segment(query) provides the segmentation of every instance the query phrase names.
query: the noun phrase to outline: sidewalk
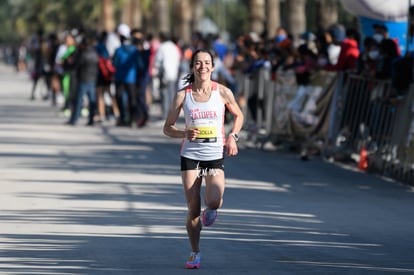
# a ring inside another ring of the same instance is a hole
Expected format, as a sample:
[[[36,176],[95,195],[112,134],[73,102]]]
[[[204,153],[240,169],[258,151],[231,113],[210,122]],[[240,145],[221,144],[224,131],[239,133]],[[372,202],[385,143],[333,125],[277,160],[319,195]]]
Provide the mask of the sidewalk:
[[[226,160],[226,191],[223,208],[214,227],[203,229],[201,239],[202,265],[201,270],[184,270],[184,263],[190,251],[185,228],[186,209],[179,172],[179,141],[163,136],[160,123],[153,122],[143,129],[120,128],[110,125],[87,127],[81,123],[76,128],[63,124],[67,120],[59,114],[59,110],[43,100],[29,101],[31,84],[26,75],[14,73],[11,68],[0,65],[0,210],[0,274],[90,274],[94,275],[119,274],[276,274],[414,274],[414,239],[414,193],[411,187],[382,180],[374,176],[344,169],[317,159],[302,163],[297,156],[275,152],[242,149],[238,157]]]

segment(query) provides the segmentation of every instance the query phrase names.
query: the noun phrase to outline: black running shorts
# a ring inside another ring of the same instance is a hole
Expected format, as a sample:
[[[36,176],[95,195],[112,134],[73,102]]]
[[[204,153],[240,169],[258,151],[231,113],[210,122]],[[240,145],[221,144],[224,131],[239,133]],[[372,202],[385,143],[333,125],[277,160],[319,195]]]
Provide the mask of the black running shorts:
[[[184,157],[181,156],[181,171],[191,170],[204,169],[219,169],[224,170],[224,158],[215,160],[207,161],[202,161],[194,160]]]

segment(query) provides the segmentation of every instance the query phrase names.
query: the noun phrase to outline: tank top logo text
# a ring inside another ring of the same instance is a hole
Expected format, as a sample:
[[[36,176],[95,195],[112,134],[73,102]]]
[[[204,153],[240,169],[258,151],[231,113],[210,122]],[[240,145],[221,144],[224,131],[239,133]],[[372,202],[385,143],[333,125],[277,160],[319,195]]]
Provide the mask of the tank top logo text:
[[[217,119],[217,112],[215,111],[200,111],[197,109],[193,110],[192,110],[190,115],[192,120],[205,119]]]

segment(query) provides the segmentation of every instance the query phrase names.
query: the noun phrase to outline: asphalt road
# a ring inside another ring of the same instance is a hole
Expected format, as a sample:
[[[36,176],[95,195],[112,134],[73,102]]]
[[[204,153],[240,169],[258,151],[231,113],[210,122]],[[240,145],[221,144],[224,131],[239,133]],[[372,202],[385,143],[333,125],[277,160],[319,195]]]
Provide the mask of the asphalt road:
[[[153,118],[148,127],[141,129],[119,128],[108,122],[102,125],[91,127],[84,126],[85,118],[75,128],[64,124],[66,120],[50,102],[38,99],[29,101],[31,84],[26,74],[13,72],[11,68],[0,65],[0,274],[91,274],[95,275],[122,274],[356,274],[414,274],[414,193],[411,187],[366,174],[316,158],[303,162],[296,155],[283,152],[252,149],[243,146],[238,157],[225,160],[227,181],[223,207],[214,226],[203,229],[201,238],[202,263],[201,270],[186,270],[183,265],[190,251],[184,224],[186,212],[179,171],[179,141],[163,137],[156,107],[152,109]]]

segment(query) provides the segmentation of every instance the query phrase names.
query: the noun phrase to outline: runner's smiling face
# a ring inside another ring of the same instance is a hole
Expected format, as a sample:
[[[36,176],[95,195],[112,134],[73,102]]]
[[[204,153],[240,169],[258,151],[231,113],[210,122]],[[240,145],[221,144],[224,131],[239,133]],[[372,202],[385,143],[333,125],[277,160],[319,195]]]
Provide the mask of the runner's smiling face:
[[[199,52],[194,59],[193,71],[196,78],[203,81],[204,80],[210,80],[211,78],[211,74],[214,69],[213,64],[211,57],[212,56],[208,53],[203,52]]]

